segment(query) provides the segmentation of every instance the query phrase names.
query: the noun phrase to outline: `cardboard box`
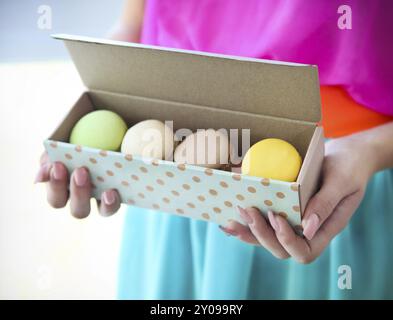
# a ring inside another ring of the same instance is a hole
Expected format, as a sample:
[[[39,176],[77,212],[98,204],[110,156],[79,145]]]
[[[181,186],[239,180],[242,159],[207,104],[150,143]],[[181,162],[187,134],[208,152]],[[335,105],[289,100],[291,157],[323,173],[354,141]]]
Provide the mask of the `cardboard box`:
[[[62,161],[70,171],[83,165],[89,169],[92,179],[95,197],[99,198],[102,191],[112,187],[118,190],[124,203],[189,217],[211,221],[224,225],[231,219],[241,222],[236,209],[237,205],[258,207],[264,214],[270,209],[287,217],[290,223],[300,231],[301,215],[308,200],[318,187],[319,174],[324,155],[323,129],[317,125],[321,118],[318,74],[315,66],[211,54],[65,35],[56,35],[55,39],[63,39],[87,89],[76,102],[61,124],[44,144],[51,161]],[[265,138],[272,137],[284,139],[295,146],[303,158],[302,168],[296,182],[290,183],[248,176],[220,170],[213,170],[191,165],[179,165],[170,161],[143,159],[136,156],[72,145],[68,143],[70,132],[74,125],[81,117],[96,109],[106,109],[114,111],[123,117],[129,126],[146,119],[174,120],[174,129],[188,128],[194,131],[199,128],[251,129],[251,144]]]

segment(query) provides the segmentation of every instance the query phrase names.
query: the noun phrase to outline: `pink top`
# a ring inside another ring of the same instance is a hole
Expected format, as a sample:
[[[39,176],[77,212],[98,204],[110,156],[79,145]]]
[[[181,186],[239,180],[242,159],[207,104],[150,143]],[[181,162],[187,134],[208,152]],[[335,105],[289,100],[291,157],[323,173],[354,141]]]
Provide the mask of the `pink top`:
[[[331,0],[206,0],[147,0],[142,41],[147,44],[194,50],[318,65],[321,85],[340,85],[359,103],[369,108],[384,114],[393,115],[393,1]],[[337,25],[349,27],[349,11],[337,11],[343,3],[350,6],[352,19],[352,29],[340,29]],[[344,14],[348,19],[338,20]]]

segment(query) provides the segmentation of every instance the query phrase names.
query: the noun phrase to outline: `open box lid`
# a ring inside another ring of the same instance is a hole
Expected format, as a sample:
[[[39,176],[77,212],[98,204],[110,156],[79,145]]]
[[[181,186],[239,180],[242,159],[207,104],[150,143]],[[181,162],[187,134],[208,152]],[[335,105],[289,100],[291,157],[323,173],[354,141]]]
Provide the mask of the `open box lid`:
[[[199,105],[303,121],[315,123],[321,120],[320,95],[317,66],[213,54],[184,50],[173,49],[123,42],[68,35],[54,35],[54,38],[63,40],[86,87],[93,91],[103,91]]]

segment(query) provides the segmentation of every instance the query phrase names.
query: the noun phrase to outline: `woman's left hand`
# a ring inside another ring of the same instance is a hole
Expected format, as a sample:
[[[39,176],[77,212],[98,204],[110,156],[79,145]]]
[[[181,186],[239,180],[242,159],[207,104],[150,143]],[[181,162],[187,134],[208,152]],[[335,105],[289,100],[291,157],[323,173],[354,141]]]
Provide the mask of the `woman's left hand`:
[[[234,221],[230,222],[227,226],[222,228],[226,233],[237,237],[244,242],[263,246],[275,256],[283,259],[291,257],[301,263],[310,263],[318,257],[334,237],[343,230],[362,200],[368,180],[375,170],[374,161],[375,154],[372,149],[367,147],[362,139],[354,135],[332,140],[326,143],[326,154],[322,169],[322,185],[320,189],[310,200],[307,205],[302,222],[304,237],[298,236],[284,218],[271,212],[267,213],[270,225],[257,208],[249,208],[245,209],[238,207],[241,216],[247,226]]]

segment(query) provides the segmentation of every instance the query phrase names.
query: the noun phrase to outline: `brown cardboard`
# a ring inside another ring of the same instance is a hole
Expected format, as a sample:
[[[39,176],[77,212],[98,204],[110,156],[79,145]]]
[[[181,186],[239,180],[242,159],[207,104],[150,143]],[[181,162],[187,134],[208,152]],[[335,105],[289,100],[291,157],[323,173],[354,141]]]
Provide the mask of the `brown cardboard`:
[[[73,125],[85,114],[95,109],[105,108],[117,112],[126,120],[128,126],[145,119],[174,120],[174,129],[185,128],[193,130],[201,128],[251,129],[251,143],[270,137],[281,138],[293,144],[298,150],[304,160],[297,182],[290,185],[292,190],[299,190],[301,213],[308,200],[317,189],[323,157],[323,129],[315,125],[320,119],[320,110],[319,87],[316,67],[306,65],[271,62],[259,60],[199,53],[69,36],[55,36],[64,39],[81,76],[89,90],[80,97],[63,122],[49,139],[67,142]]]
[[[320,122],[320,101],[317,68],[309,65],[281,63],[263,60],[199,53],[193,51],[166,49],[152,46],[64,35],[57,35],[56,38],[64,40],[83,81],[90,90],[98,90],[157,99],[180,102],[244,112],[312,122]]]
[[[324,155],[324,142],[323,127],[317,127],[314,133],[312,138],[300,172],[297,181],[299,184],[299,188],[301,212],[303,213],[305,209],[306,205],[308,201],[311,197],[316,192],[319,187],[320,179],[320,174],[322,166]]]

